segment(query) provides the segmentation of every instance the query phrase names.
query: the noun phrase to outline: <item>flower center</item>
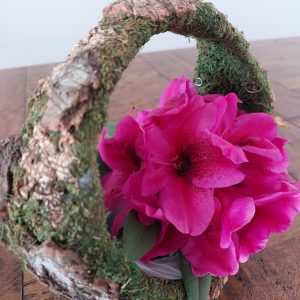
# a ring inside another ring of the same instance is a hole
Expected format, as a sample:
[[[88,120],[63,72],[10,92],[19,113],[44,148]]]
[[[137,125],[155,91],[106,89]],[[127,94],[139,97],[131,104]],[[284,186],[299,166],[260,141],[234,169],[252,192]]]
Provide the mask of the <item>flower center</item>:
[[[189,170],[191,166],[191,163],[189,158],[187,154],[181,153],[183,154],[177,155],[175,156],[172,161],[172,165],[175,170],[179,176],[184,176]]]
[[[125,147],[125,152],[126,152],[128,157],[130,158],[132,163],[135,167],[136,170],[140,169],[141,165],[141,161],[140,157],[136,154],[134,147],[130,146],[132,145],[127,145],[126,149]]]

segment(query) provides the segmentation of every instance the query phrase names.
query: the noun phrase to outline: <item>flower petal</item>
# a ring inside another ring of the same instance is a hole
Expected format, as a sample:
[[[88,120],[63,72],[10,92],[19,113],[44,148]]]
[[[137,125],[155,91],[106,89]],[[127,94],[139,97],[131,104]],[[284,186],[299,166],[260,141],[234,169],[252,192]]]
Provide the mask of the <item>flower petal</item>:
[[[149,158],[152,162],[161,163],[159,162],[165,163],[169,163],[174,153],[176,153],[176,149],[179,142],[177,137],[171,136],[167,136],[164,131],[154,124],[151,124],[145,128],[145,138],[146,142],[145,142],[147,150],[150,154]]]
[[[231,130],[232,126],[234,123],[238,112],[238,108],[237,104],[242,102],[242,101],[238,99],[237,95],[233,93],[229,93],[229,94],[225,96],[225,98],[227,102],[227,107],[226,112],[223,117],[221,125],[220,135],[223,135],[230,130]]]
[[[221,238],[220,247],[224,249],[229,247],[232,242],[232,233],[240,229],[250,222],[253,217],[255,213],[255,207],[254,202],[252,198],[248,197],[249,198],[238,198],[228,203],[230,199],[226,204],[223,210],[222,219],[222,233]],[[222,204],[222,198],[219,198],[219,199]]]
[[[141,192],[142,184],[142,180],[144,175],[144,171],[143,169],[139,171],[132,174],[124,185],[123,190],[124,195],[131,200],[132,204],[134,208],[139,214],[140,221],[145,225],[153,220],[160,220],[165,221],[162,209],[158,204],[157,197],[156,193],[152,193],[150,197],[144,197]]]
[[[208,274],[215,276],[222,276],[235,275],[238,271],[239,265],[236,256],[236,250],[234,244],[231,244],[229,248],[224,249],[220,248],[220,235],[211,233],[208,232],[198,236],[189,238],[189,239],[182,248],[182,251],[185,257],[190,263],[194,274],[199,277],[202,277]]]
[[[127,115],[129,116],[126,116],[117,124],[115,136],[116,140],[120,142],[132,144],[134,145],[136,140],[136,138],[141,132],[140,126],[139,125],[137,121],[131,115]]]
[[[170,177],[174,176],[173,171],[171,167],[167,165],[166,166],[161,164],[153,163],[148,163],[145,168],[145,171],[141,185],[142,185],[142,189],[141,192],[144,197],[150,197],[157,193],[167,184],[166,182]]]
[[[233,145],[222,138],[212,133],[211,134],[211,140],[213,145],[220,148],[222,152],[222,153],[226,158],[230,160],[235,164],[240,164],[248,161],[244,152],[242,148],[238,146]]]
[[[104,191],[104,203],[106,208],[111,211],[115,211],[121,206],[119,205],[123,205],[124,195],[123,197],[122,189],[124,184],[128,178],[129,174],[127,172],[117,171],[112,171],[105,175],[101,178],[101,183],[103,187]]]
[[[162,226],[162,230],[158,239],[155,245],[141,260],[141,261],[146,262],[157,257],[159,257],[169,255],[177,251],[186,241],[188,237],[188,236],[181,233],[176,230],[175,227],[168,223],[163,223]]]
[[[208,226],[213,216],[214,212],[213,190],[209,189],[202,189],[194,186],[186,182],[181,177],[171,177],[169,180],[161,190],[158,199],[164,214],[165,218],[177,228],[180,232],[194,236],[203,233]]]
[[[227,159],[221,157],[221,158],[209,161],[205,159],[201,160],[193,172],[193,176],[192,183],[201,188],[221,188],[231,186],[239,183],[244,180],[245,176],[242,172],[238,170],[237,166]]]
[[[250,138],[245,145],[241,145],[241,148],[246,151],[257,155],[266,157],[271,159],[275,161],[280,161],[284,158],[283,157],[279,149],[273,144],[269,141],[265,139],[257,138]]]
[[[132,205],[131,205],[130,201],[124,201],[124,205],[121,209],[119,213],[114,218],[111,230],[111,235],[113,236],[117,236],[119,231],[123,225],[125,221],[127,216],[132,209]]]
[[[220,116],[219,113],[219,109],[218,104],[214,102],[206,103],[202,106],[202,97],[198,96],[194,96],[191,100],[188,109],[185,110],[185,114],[183,120],[177,120],[177,125],[179,129],[180,127],[183,133],[186,134],[191,133],[196,135],[206,130],[211,130],[218,124]]]
[[[203,97],[205,102],[213,102],[217,105],[218,109],[218,121],[212,131],[216,133],[221,136],[222,136],[227,132],[230,130],[236,118],[238,110],[237,104],[241,102],[238,98],[236,94],[232,93],[229,93],[229,94],[225,96],[218,94],[214,94],[206,95]]]
[[[249,164],[243,164],[240,169],[246,176],[241,186],[245,187],[244,197],[247,193],[253,197],[259,197],[262,195],[270,194],[278,192],[295,190],[295,186],[290,182],[291,180],[286,172],[280,173],[275,173],[270,171],[266,169],[259,168],[260,166],[253,165]]]
[[[211,131],[217,133],[217,134],[221,134],[222,128],[221,124],[223,123],[225,112],[226,114],[227,106],[227,102],[224,96],[222,95],[215,95],[214,94],[215,98],[213,101],[209,101],[209,102],[213,102],[216,108],[215,121],[215,123],[213,127],[211,127]],[[205,96],[203,97],[204,99],[206,98],[210,96]],[[206,102],[208,102],[207,99],[206,100]]]
[[[270,234],[273,232],[281,233],[288,229],[292,221],[300,210],[300,196],[299,191],[294,192],[278,193],[255,200],[256,208],[256,212],[254,217],[250,223],[240,230],[237,233],[240,245],[240,262],[245,262],[249,259],[249,254],[258,252],[263,249],[266,245]]]
[[[183,94],[188,94],[186,95],[190,98],[195,95],[198,94],[196,89],[193,83],[188,79],[184,76],[178,78],[176,78],[171,81],[168,85],[160,99],[160,107],[166,105],[169,100],[174,97],[177,97]]]
[[[266,138],[267,139],[272,140],[276,137],[277,133],[277,126],[272,116],[265,113],[247,113],[249,114],[244,114],[237,117],[235,122],[233,125],[231,130],[225,135],[225,139],[233,144],[237,144],[242,143],[249,138],[254,137]]]
[[[135,151],[137,137],[142,134],[138,124],[131,116],[127,116],[121,120],[116,129],[116,133],[115,137],[111,138],[105,138],[106,132],[105,128],[102,132],[102,135],[99,142],[99,152],[103,161],[113,170],[126,170],[124,171],[134,170],[138,169],[140,164],[140,160]]]

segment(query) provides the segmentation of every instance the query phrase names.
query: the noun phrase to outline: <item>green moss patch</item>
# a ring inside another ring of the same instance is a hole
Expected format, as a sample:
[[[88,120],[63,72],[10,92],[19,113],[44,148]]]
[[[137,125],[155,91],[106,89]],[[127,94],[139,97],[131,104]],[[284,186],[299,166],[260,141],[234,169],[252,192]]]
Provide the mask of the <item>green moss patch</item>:
[[[41,120],[45,110],[48,99],[48,97],[45,92],[34,96],[30,101],[28,107],[29,114],[28,115],[26,121],[21,130],[21,133],[23,140],[24,145],[27,145],[32,134],[34,126],[37,123]]]
[[[248,112],[263,112],[272,113],[273,107],[270,96],[271,92],[266,72],[264,70],[260,69],[256,61],[250,57],[248,63],[246,64],[230,52],[227,48],[212,41],[198,40],[198,47],[200,54],[198,57],[195,73],[195,78],[200,77],[204,84],[199,88],[199,92],[204,95],[210,93],[227,94],[231,92],[235,92],[243,102],[240,106]],[[253,68],[248,68],[250,64]]]

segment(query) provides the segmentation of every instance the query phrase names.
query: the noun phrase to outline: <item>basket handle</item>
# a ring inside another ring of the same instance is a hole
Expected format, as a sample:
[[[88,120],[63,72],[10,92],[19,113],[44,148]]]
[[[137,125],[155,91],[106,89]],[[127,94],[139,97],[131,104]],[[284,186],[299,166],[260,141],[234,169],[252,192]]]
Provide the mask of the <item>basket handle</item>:
[[[253,56],[249,52],[248,44],[240,33],[227,21],[226,17],[215,9],[212,4],[194,0],[119,0],[104,10],[104,19],[73,50],[66,61],[55,68],[50,76],[44,80],[29,105],[29,114],[23,127],[22,134],[24,145],[19,165],[24,171],[14,184],[21,199],[27,199],[31,196],[38,201],[43,199],[55,227],[62,221],[64,212],[60,208],[64,191],[74,184],[72,191],[80,198],[84,197],[78,191],[89,187],[81,183],[97,177],[96,149],[95,142],[106,120],[107,105],[111,94],[122,74],[139,50],[153,35],[168,31],[197,38],[199,55],[196,67],[195,78],[200,77],[204,83],[200,88],[200,92],[215,93],[235,92],[244,100],[243,107],[246,111],[272,111],[272,96],[265,71],[261,69]],[[94,189],[100,188],[97,180]],[[96,192],[92,188],[91,193]]]
[[[244,102],[244,108],[248,111],[262,111],[271,112],[273,99],[265,71],[260,68],[256,60],[249,51],[249,45],[242,35],[228,22],[226,16],[216,10],[212,4],[194,0],[119,0],[104,9],[104,17],[99,26],[92,30],[87,37],[78,44],[70,55],[68,61],[54,69],[49,81],[47,92],[49,99],[42,120],[42,124],[51,130],[68,129],[73,125],[78,126],[87,107],[89,101],[99,99],[103,104],[101,113],[104,115],[110,95],[124,71],[143,45],[154,35],[167,31],[196,38],[198,42],[199,55],[195,71],[195,78],[200,77],[203,84],[199,89],[201,93],[223,93],[236,92]]]
[[[204,84],[200,87],[201,92],[213,93],[218,92],[236,92],[244,101],[243,107],[248,111],[271,111],[273,101],[266,74],[259,66],[254,57],[249,53],[248,44],[240,33],[228,23],[225,16],[217,11],[211,4],[193,0],[119,0],[105,9],[103,20],[73,50],[66,61],[55,68],[48,78],[42,81],[29,105],[29,113],[21,133],[23,142],[11,140],[12,145],[18,145],[16,159],[8,161],[10,166],[17,166],[12,174],[5,165],[5,173],[10,175],[8,191],[13,193],[9,203],[9,228],[13,228],[14,237],[40,236],[44,243],[31,248],[20,239],[19,252],[27,258],[29,267],[47,284],[71,297],[91,299],[102,297],[118,299],[118,285],[103,280],[93,281],[85,265],[78,263],[78,254],[72,250],[64,250],[46,242],[54,236],[58,241],[68,239],[72,246],[82,243],[83,234],[88,233],[86,238],[92,237],[94,246],[94,235],[105,234],[105,230],[98,232],[98,227],[103,226],[106,217],[102,206],[97,164],[96,138],[105,122],[107,107],[110,95],[124,71],[139,50],[153,35],[169,31],[198,39],[199,56],[196,67],[195,78],[200,77]],[[211,292],[212,299],[218,296],[214,294],[224,283],[223,279],[218,279]],[[78,219],[85,227],[78,226]],[[25,216],[20,223],[20,216]],[[13,173],[13,184],[11,179]],[[49,266],[51,260],[51,271]]]
[[[37,199],[47,199],[48,210],[52,211],[54,202],[60,203],[63,188],[54,183],[58,180],[66,185],[70,184],[80,188],[82,179],[89,175],[88,170],[93,170],[93,174],[97,174],[95,141],[106,121],[107,105],[111,94],[122,74],[139,50],[153,35],[168,31],[197,38],[199,55],[196,66],[195,78],[200,77],[204,84],[199,88],[202,93],[223,93],[236,92],[243,101],[242,107],[247,111],[271,111],[273,99],[265,71],[260,68],[256,60],[249,51],[248,44],[242,35],[227,21],[226,17],[215,9],[212,4],[194,0],[119,0],[104,10],[104,19],[73,50],[66,61],[55,68],[49,77],[45,79],[30,102],[28,116],[21,132],[24,144],[20,167],[26,171],[15,183],[18,195],[24,200],[33,195]],[[55,212],[51,218],[55,226],[62,220],[62,214]]]

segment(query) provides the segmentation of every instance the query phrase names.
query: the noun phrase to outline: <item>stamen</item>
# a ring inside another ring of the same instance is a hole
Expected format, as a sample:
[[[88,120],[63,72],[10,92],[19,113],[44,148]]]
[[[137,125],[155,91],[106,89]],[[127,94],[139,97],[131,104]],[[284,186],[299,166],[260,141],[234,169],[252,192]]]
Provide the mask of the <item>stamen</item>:
[[[173,158],[172,163],[173,168],[175,169],[178,174],[178,175],[182,176],[186,174],[186,172],[190,170],[191,164],[189,157],[185,154],[184,153],[180,155],[177,155]]]
[[[172,166],[173,164],[165,162],[157,161],[152,161],[155,163],[165,165]]]

